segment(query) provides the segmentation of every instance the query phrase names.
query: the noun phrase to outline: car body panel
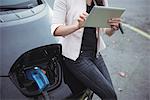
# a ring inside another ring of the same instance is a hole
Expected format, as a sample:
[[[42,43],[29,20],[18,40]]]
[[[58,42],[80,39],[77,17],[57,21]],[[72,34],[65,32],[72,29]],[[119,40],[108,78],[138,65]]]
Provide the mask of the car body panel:
[[[56,43],[56,41],[50,32],[50,26],[51,20],[49,19],[52,15],[52,13],[50,11],[48,14],[49,8],[44,6],[43,11],[42,11],[34,16],[23,19],[20,19],[15,21],[5,22],[0,24],[1,25],[0,29],[1,31],[0,35],[1,39],[1,43],[0,47],[1,51],[0,50],[1,58],[1,63],[0,67],[1,71],[1,75],[8,75],[9,69],[10,69],[12,65],[19,56],[25,52],[34,48],[39,47],[45,45]],[[3,67],[4,66],[6,67]]]

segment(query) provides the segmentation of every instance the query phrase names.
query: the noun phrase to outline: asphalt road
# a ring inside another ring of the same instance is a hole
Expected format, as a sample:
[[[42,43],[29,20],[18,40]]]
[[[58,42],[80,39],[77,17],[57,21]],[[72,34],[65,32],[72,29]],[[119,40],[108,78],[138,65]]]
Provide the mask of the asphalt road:
[[[102,53],[103,56],[112,78],[113,83],[118,97],[118,100],[150,100],[150,49],[150,39],[144,37],[136,32],[129,29],[130,28],[123,27],[126,34],[122,35],[119,31],[111,37],[109,37],[105,35],[103,37],[106,43],[107,47]],[[150,35],[150,12],[149,14],[150,6],[150,0],[109,0],[110,7],[111,6],[123,7],[127,9],[123,16],[123,21],[145,32]],[[124,78],[124,76],[120,76],[119,72],[122,72],[126,74]],[[100,100],[95,94],[94,99],[95,100]]]
[[[111,6],[122,7],[126,8],[126,11],[123,16],[123,20],[127,23],[132,25],[150,34],[150,14],[149,12],[150,8],[149,4],[150,6],[150,0],[120,0],[122,1],[118,0],[109,0],[109,5]]]

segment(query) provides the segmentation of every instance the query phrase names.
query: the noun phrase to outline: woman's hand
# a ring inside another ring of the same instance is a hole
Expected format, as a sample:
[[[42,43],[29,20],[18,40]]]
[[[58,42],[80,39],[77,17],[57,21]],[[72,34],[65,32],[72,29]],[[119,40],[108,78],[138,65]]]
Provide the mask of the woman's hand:
[[[109,19],[108,22],[108,23],[111,27],[112,28],[107,28],[106,30],[106,34],[110,36],[116,31],[119,29],[119,24],[121,23],[121,19],[119,18],[111,18],[113,19]]]
[[[121,21],[121,19],[119,18],[113,18],[111,19],[110,20],[109,18],[108,23],[111,27],[112,31],[117,31],[119,29],[119,25]]]
[[[79,29],[83,27],[84,23],[86,20],[89,14],[87,12],[83,12],[85,13],[80,14],[79,18],[77,19],[78,23],[78,27]]]

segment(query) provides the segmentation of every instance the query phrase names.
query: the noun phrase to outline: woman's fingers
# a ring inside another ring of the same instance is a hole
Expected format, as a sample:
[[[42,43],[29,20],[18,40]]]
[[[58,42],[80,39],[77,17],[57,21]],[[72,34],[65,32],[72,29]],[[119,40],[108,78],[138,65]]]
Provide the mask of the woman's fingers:
[[[79,23],[79,26],[80,28],[84,26],[83,25],[89,14],[85,12],[81,13],[83,14],[80,14],[79,18],[77,19]]]
[[[118,27],[119,25],[119,23],[109,23],[110,26],[114,26]]]
[[[111,18],[113,19],[109,19],[108,22],[109,23],[120,23],[121,21],[121,19],[119,18]]]
[[[108,23],[120,23],[122,21],[120,20],[108,20]]]
[[[112,29],[116,31],[117,30],[119,29],[119,25],[121,21],[121,19],[119,18],[113,18],[108,20],[108,24],[110,25]]]
[[[108,23],[120,23],[122,21],[114,20],[109,20]]]
[[[88,13],[82,13],[79,17],[85,21],[88,15]]]
[[[119,28],[119,23],[110,23],[111,28],[114,30],[118,30]]]
[[[115,21],[121,21],[121,18],[113,18],[110,20]]]
[[[87,12],[83,12],[82,14],[87,17],[89,14]]]
[[[84,21],[86,20],[85,16],[80,15],[80,17],[78,17]]]
[[[111,26],[114,26],[119,27],[119,23],[121,22],[111,22],[107,23]]]
[[[79,22],[84,22],[86,20],[84,18],[80,17],[78,19]]]
[[[111,28],[115,31],[117,31],[119,28],[115,26],[111,26]]]

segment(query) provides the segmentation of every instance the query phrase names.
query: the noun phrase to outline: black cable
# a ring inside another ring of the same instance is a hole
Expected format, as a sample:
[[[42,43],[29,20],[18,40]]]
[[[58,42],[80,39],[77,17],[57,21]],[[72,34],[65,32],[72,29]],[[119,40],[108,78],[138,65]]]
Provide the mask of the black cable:
[[[46,91],[42,91],[42,94],[44,98],[44,100],[50,100],[49,97],[48,92]]]

